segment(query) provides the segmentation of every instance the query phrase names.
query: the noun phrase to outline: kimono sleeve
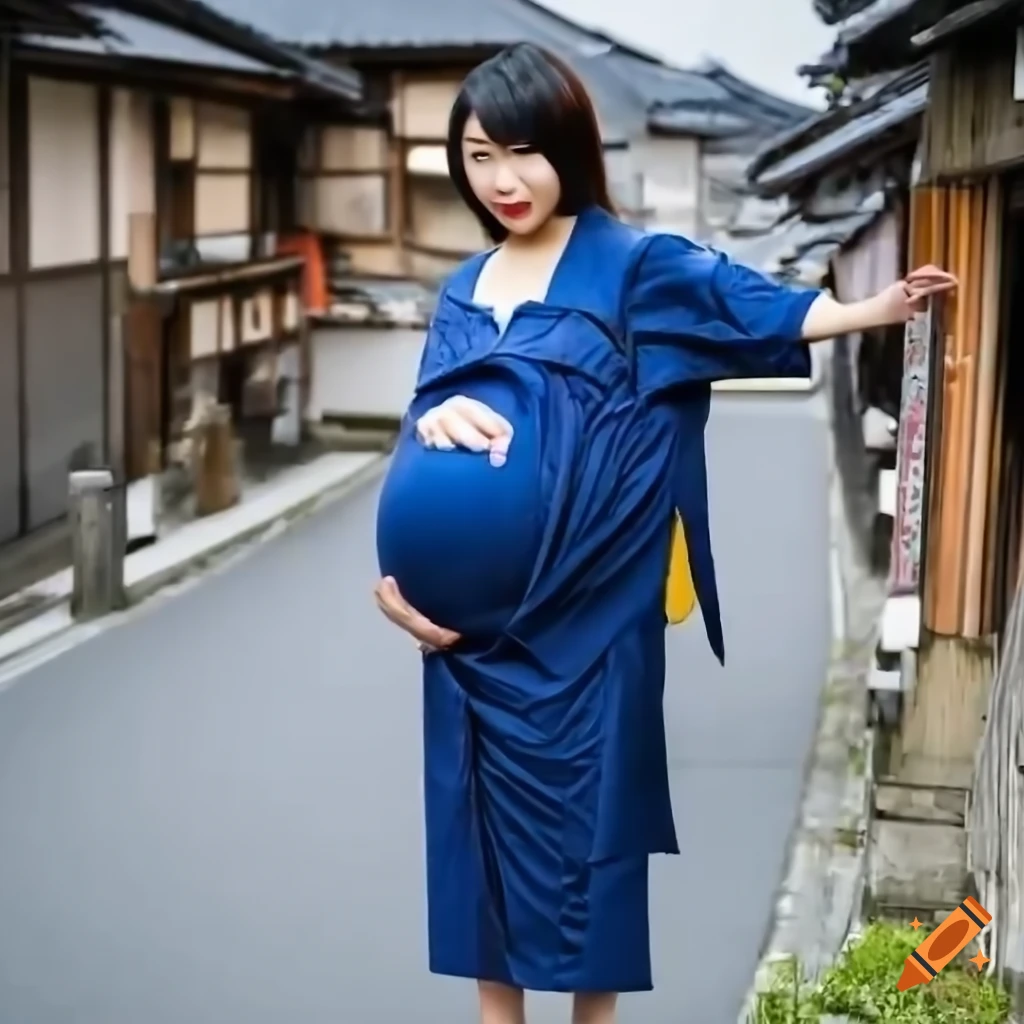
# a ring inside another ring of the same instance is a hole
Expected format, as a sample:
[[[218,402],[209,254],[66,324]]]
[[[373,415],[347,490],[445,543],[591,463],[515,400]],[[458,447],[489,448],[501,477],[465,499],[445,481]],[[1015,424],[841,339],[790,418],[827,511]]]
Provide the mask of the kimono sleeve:
[[[641,361],[672,361],[672,375],[678,384],[742,378],[810,377],[811,365],[808,344],[802,340],[802,323],[821,290],[782,285],[760,272],[732,261],[729,257],[676,235],[655,235],[642,254],[627,301],[630,330]],[[658,345],[661,354],[650,349]]]

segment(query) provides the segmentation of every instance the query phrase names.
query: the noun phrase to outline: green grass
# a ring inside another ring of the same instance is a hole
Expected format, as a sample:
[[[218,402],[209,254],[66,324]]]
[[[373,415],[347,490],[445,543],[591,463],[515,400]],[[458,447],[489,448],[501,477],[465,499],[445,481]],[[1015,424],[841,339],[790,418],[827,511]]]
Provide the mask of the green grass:
[[[872,924],[858,941],[852,944],[816,987],[805,986],[796,960],[779,964],[768,991],[760,995],[748,1024],[817,1024],[823,1015],[847,1016],[853,1022],[883,1022],[887,1024],[1005,1024],[1010,1010],[1010,997],[997,983],[979,973],[975,965],[966,962],[976,951],[973,944],[930,983],[902,993],[896,988],[906,958],[923,941],[926,932],[879,922]]]

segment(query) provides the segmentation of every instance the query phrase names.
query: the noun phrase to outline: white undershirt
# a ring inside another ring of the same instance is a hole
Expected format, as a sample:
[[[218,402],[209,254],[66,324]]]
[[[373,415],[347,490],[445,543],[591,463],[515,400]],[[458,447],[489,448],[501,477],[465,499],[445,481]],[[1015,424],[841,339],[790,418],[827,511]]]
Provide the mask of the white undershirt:
[[[517,303],[509,303],[491,307],[491,311],[499,329],[499,335],[503,335],[518,305]]]

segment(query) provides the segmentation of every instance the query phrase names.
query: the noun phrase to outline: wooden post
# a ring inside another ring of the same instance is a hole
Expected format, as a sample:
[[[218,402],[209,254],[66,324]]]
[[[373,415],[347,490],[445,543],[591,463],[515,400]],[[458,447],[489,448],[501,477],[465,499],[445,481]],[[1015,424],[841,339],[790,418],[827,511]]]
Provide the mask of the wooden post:
[[[73,577],[71,609],[74,618],[80,620],[93,619],[124,607],[125,603],[123,560],[124,556],[124,487],[115,485],[113,474],[107,469],[75,471],[69,476],[69,514],[71,529]]]
[[[236,504],[239,499],[239,486],[234,433],[232,429],[230,409],[221,405],[213,405],[204,411],[202,419],[195,429],[196,450],[195,475],[196,511],[198,515],[208,515],[224,510]]]
[[[928,431],[930,489],[925,522],[921,636],[916,686],[905,702],[896,773],[903,782],[933,786],[970,787],[976,748],[982,732],[994,660],[992,633],[984,592],[987,522],[991,514],[988,483],[993,444],[994,370],[999,339],[994,309],[983,307],[998,295],[1000,273],[997,225],[1002,213],[999,188],[962,185],[937,205],[938,220],[930,232],[935,248],[927,259],[959,274],[961,290],[944,311],[942,356],[931,365],[929,395],[935,414]]]

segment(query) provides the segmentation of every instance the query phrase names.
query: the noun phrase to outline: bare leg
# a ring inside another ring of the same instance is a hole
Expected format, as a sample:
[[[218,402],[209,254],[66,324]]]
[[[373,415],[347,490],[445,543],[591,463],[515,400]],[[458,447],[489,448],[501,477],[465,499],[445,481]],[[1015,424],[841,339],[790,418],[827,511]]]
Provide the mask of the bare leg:
[[[522,990],[494,982],[478,981],[480,1004],[480,1016],[481,1024],[525,1024],[524,1001],[524,994]]]
[[[572,1024],[614,1024],[617,998],[617,993],[576,993],[574,997]]]

